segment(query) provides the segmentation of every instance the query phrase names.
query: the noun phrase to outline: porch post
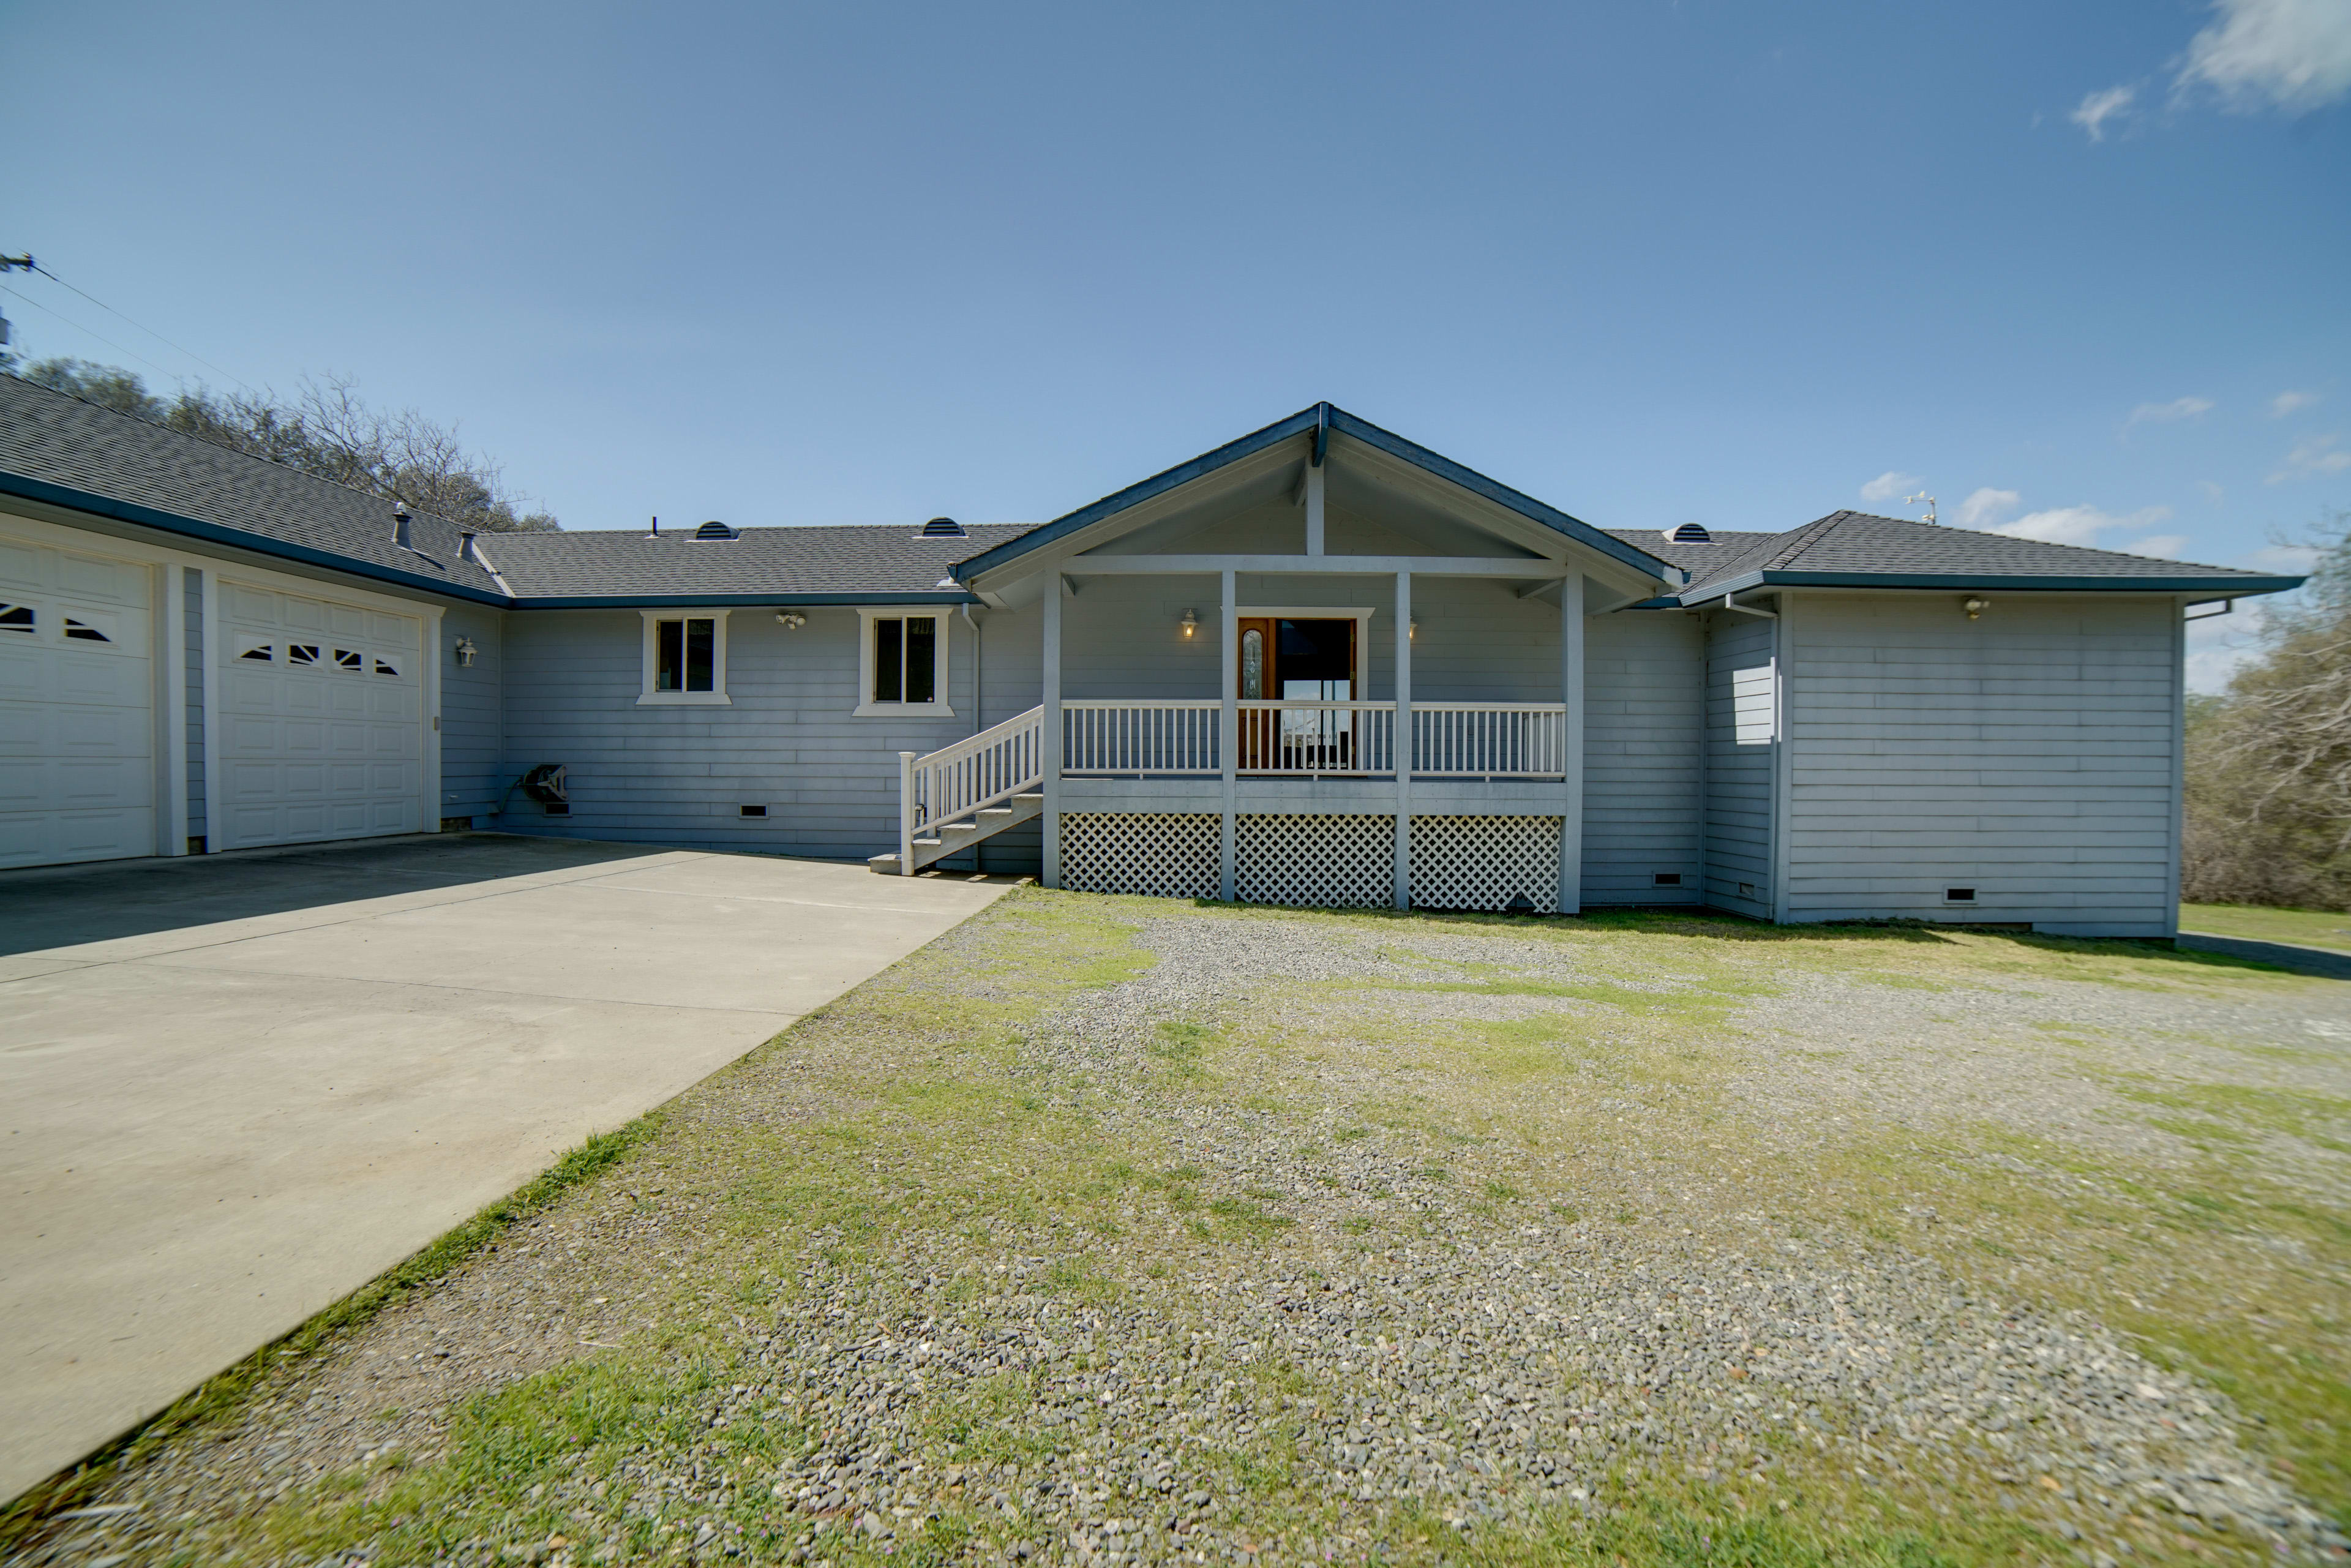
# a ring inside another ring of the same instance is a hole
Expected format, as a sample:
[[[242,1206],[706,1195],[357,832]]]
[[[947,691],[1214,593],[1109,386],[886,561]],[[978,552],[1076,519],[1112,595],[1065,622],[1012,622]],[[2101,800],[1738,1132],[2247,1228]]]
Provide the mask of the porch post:
[[[1229,904],[1236,899],[1236,827],[1238,740],[1238,641],[1236,571],[1228,569],[1220,572],[1220,659],[1221,699],[1218,748],[1221,777],[1219,899]]]
[[[1395,577],[1395,726],[1391,740],[1395,783],[1394,904],[1399,911],[1411,908],[1410,830],[1411,824],[1411,783],[1415,752],[1411,697],[1412,613],[1410,572],[1399,570]]]
[[[1042,821],[1040,883],[1047,888],[1060,888],[1061,788],[1063,756],[1063,723],[1061,714],[1061,601],[1064,588],[1059,570],[1049,574],[1042,611],[1041,706]]]
[[[1562,742],[1563,779],[1562,804],[1562,815],[1558,887],[1558,913],[1570,915],[1581,913],[1584,750],[1584,651],[1583,577],[1572,567],[1561,586],[1562,674],[1563,705]]]

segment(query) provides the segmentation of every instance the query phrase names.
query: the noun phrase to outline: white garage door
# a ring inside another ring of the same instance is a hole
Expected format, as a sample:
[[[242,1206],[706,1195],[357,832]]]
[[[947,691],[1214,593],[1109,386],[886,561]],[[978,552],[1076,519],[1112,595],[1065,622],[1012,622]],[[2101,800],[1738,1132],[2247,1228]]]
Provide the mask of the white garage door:
[[[156,853],[156,775],[152,650],[152,571],[140,563],[0,535],[0,867],[138,856]]]
[[[210,807],[213,849],[420,831],[423,821],[423,627],[419,619],[326,599],[266,590],[224,578],[215,604],[222,625],[209,638],[217,662],[219,801]]]

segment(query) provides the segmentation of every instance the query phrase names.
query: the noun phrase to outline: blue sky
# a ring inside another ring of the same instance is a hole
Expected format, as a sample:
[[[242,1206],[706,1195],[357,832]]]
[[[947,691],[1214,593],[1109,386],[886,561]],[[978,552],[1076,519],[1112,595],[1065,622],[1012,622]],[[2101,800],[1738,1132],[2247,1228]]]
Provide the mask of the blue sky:
[[[451,418],[572,528],[721,518],[738,523],[1040,520],[1323,397],[1605,527],[1788,528],[1845,505],[1893,511],[1923,486],[1950,520],[2215,561],[2244,561],[2351,499],[2351,0],[2042,0],[1959,6],[1626,2],[1575,5],[414,6],[13,6],[0,248],[21,252],[228,372],[221,375],[39,277],[7,279],[20,350],[124,362],[148,375],[289,387],[306,372],[347,372],[371,400]]]

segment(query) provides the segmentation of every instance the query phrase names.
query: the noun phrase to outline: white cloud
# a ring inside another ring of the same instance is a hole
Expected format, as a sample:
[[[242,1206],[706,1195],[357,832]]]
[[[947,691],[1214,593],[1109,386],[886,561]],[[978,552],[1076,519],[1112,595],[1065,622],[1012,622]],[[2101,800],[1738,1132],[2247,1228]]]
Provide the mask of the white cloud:
[[[2212,400],[2190,396],[2184,396],[2164,403],[2142,403],[2133,410],[2126,423],[2126,428],[2143,423],[2168,423],[2198,418],[2216,406]]]
[[[2318,549],[2306,546],[2270,545],[2257,550],[2245,558],[2243,564],[2251,569],[2284,574],[2307,573],[2318,559]]]
[[[2289,390],[2279,393],[2270,402],[2269,413],[2271,418],[2281,418],[2320,402],[2320,394],[2314,392]]]
[[[2127,110],[2137,94],[2135,87],[2125,85],[2089,93],[2069,117],[2073,122],[2083,127],[2094,141],[2104,141],[2105,121]]]
[[[2076,546],[2095,546],[2101,535],[2112,530],[2149,528],[2170,517],[2170,509],[2163,507],[2145,508],[2127,515],[2112,514],[2095,507],[2085,505],[2037,511],[1987,530],[2001,535]]]
[[[1896,500],[1907,494],[1914,492],[1925,483],[1921,476],[1889,470],[1861,486],[1859,494],[1864,501],[1875,504],[1883,504]]]
[[[2208,86],[2241,110],[2272,107],[2296,113],[2322,107],[2351,92],[2351,6],[2339,0],[2215,0],[2216,20],[2194,37],[2175,83],[2179,89]],[[2105,95],[2094,94],[2074,115],[2077,121]],[[2084,121],[2095,140],[2098,134],[2095,121]]]
[[[1976,490],[1959,505],[1954,521],[1957,527],[1973,529],[1990,529],[2000,518],[2021,503],[2021,492],[1983,487]]]
[[[2177,560],[2188,543],[2187,536],[2175,534],[2149,535],[2133,541],[2123,547],[2126,553],[2159,559]]]
[[[2223,504],[2225,498],[2225,491],[2221,486],[2208,480],[2200,480],[2197,482],[2210,501],[2216,505]]]
[[[2351,452],[2341,448],[2339,433],[2311,435],[2295,444],[2289,453],[2282,468],[2268,476],[2266,483],[2278,484],[2291,478],[2340,473],[2351,468]]]

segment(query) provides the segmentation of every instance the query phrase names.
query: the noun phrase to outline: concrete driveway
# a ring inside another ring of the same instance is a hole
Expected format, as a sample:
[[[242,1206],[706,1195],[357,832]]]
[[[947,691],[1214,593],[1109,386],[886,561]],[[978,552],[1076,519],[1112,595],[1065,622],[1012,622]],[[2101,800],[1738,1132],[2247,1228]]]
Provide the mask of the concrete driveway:
[[[560,1152],[660,1103],[995,900],[1008,880],[879,879],[859,865],[492,836],[432,837],[244,855],[0,873],[0,1500],[16,1495],[134,1425],[542,1170]]]

